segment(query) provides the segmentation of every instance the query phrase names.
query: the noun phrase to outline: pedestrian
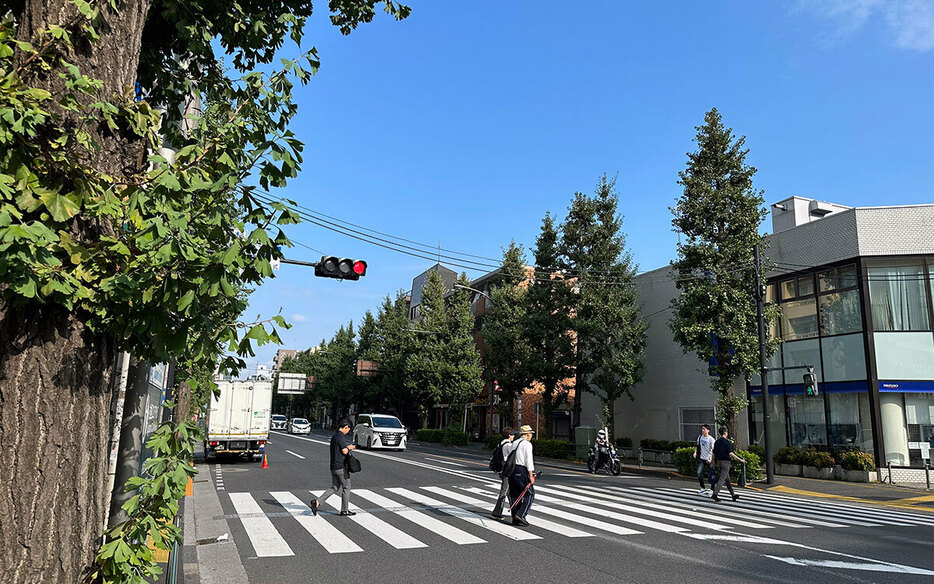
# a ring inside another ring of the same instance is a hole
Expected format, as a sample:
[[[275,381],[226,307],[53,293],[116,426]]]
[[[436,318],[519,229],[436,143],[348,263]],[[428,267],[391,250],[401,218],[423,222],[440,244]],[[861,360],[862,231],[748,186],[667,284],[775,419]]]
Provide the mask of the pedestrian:
[[[500,519],[504,518],[503,511],[504,502],[507,500],[509,492],[509,476],[501,477],[501,488],[492,515],[493,518]],[[501,432],[502,439],[498,446],[501,449],[503,461],[507,459],[511,451],[512,443],[515,437],[513,428],[507,425]]]
[[[714,502],[720,502],[718,495],[723,486],[726,486],[734,502],[740,497],[734,491],[730,482],[730,477],[731,459],[734,459],[745,464],[746,461],[735,454],[733,442],[728,439],[728,431],[726,427],[719,427],[720,438],[715,441],[713,448],[713,456],[717,463],[719,472],[719,480],[713,488],[712,498]]]
[[[514,471],[509,478],[509,497],[511,506],[512,520],[513,525],[528,526],[527,515],[534,499],[534,488],[535,476],[534,471],[533,448],[530,441],[535,433],[529,425],[524,425],[516,432],[521,437],[514,441],[511,450],[516,451]]]
[[[347,418],[342,418],[338,423],[338,428],[330,440],[330,468],[333,492],[341,497],[340,516],[352,516],[356,513],[349,510],[349,503],[351,487],[350,478],[350,473],[346,465],[347,457],[355,448],[349,435],[351,424]],[[314,498],[311,502],[311,510],[316,516],[320,504],[318,500]]]
[[[704,476],[711,471],[712,458],[715,439],[710,434],[710,426],[704,423],[701,428],[701,433],[698,437],[693,457],[698,460],[697,471],[697,476],[701,487],[697,494],[704,495],[710,491],[705,486]],[[711,478],[711,487],[714,486]]]

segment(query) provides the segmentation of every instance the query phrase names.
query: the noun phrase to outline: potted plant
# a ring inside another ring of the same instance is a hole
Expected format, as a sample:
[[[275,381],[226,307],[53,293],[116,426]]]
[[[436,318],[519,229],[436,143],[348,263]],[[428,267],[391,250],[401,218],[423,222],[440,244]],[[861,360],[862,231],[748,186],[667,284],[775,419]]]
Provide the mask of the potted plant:
[[[843,469],[843,480],[854,482],[877,482],[877,474],[873,455],[869,453],[857,451],[851,451],[842,454],[840,457],[840,463]]]
[[[802,476],[802,452],[798,449],[794,447],[783,447],[778,450],[773,457],[773,461],[775,465],[775,472],[780,475],[791,476]]]
[[[803,476],[808,478],[833,479],[833,469],[835,462],[831,454],[827,452],[811,449],[806,450],[807,464],[803,469]]]

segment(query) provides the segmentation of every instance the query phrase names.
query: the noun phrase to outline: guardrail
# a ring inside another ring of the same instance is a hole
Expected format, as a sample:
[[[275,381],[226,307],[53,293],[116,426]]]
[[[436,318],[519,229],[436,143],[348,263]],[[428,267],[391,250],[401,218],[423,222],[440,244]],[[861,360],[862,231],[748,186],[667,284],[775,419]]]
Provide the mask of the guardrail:
[[[915,467],[895,465],[889,463],[884,467],[878,468],[878,475],[880,483],[888,483],[894,485],[898,484],[907,485],[925,485],[926,490],[931,490],[931,469],[929,463],[925,463],[924,467]]]

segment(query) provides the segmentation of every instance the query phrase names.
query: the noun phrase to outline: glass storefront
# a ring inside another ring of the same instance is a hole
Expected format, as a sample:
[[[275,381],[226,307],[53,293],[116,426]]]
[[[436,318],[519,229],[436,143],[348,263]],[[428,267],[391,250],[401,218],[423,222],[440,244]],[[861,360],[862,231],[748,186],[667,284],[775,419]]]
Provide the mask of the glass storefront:
[[[831,450],[840,450],[857,448],[864,452],[873,452],[872,425],[868,391],[858,393],[827,393],[828,409],[830,417],[829,432]]]

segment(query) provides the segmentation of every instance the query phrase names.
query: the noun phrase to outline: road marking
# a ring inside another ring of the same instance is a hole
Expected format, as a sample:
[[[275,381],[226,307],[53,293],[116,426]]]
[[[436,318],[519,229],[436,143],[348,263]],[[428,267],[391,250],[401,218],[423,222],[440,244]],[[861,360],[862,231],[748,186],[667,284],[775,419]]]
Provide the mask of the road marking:
[[[294,553],[272,524],[272,523],[249,493],[228,493],[230,499],[249,538],[257,557],[270,557],[293,556]]]
[[[593,500],[589,498],[548,488],[544,489],[536,489],[536,498],[546,503],[550,502],[564,505],[569,508],[611,519],[640,526],[645,528],[672,533],[687,531],[686,528],[656,521],[638,516],[593,507],[590,505],[599,505],[603,507],[615,507],[610,503],[603,501]],[[649,510],[639,511],[639,513],[680,523],[686,523],[714,529],[727,529],[727,527],[712,522],[706,525],[702,522],[669,514],[657,513]],[[554,497],[543,494],[539,493],[551,493]],[[591,503],[587,506],[581,502]]]
[[[561,510],[552,508],[546,505],[539,505],[537,504],[533,507],[534,515],[543,514],[554,516],[568,521],[585,525],[593,529],[597,529],[618,535],[635,535],[644,533],[629,528],[577,515]],[[479,488],[471,487],[462,489],[472,493],[489,497],[495,499],[498,495],[498,486],[495,494],[489,493]]]
[[[434,499],[420,493],[403,488],[389,488],[387,491],[423,505],[428,505],[441,512],[458,518],[479,527],[487,529],[508,538],[519,541],[541,539],[541,537],[530,532],[524,531],[470,511]]]
[[[899,504],[898,500],[890,501],[882,501],[817,492],[793,488],[779,485],[768,489],[768,492],[776,492],[799,495],[816,498],[824,498],[868,504],[885,506],[899,508],[908,508],[914,511],[920,510],[927,512],[934,513],[934,509],[927,508],[910,505]]]
[[[770,529],[772,526],[745,520],[732,519],[725,517],[715,517],[710,513],[691,510],[678,510],[681,516],[697,517],[700,521],[682,522],[703,527],[709,527],[717,524],[710,521],[713,520],[743,527],[761,529]],[[664,511],[673,511],[670,507],[660,503],[654,503],[619,495],[612,495],[587,487],[577,487],[578,490],[597,498],[618,502],[625,502],[631,505],[625,508],[632,512],[644,512],[639,510],[642,507]],[[554,484],[554,487],[562,490],[572,488]],[[663,518],[669,514],[664,513],[655,515],[656,517]]]
[[[348,508],[358,514],[350,517],[352,521],[363,527],[381,539],[397,549],[411,549],[428,547],[428,545],[409,535],[354,504],[350,504]],[[342,500],[335,494],[331,494],[324,503],[339,511]]]
[[[435,462],[461,467],[466,467],[466,465],[453,462],[444,460],[427,457],[424,459],[429,460]]]
[[[741,500],[719,504],[732,508],[741,509],[762,514],[769,514],[784,519],[790,519],[797,522],[825,527],[845,527],[847,522],[834,522],[820,518],[815,518],[810,512],[802,511],[790,510],[786,508],[779,508],[777,512],[769,510],[772,506],[747,504]],[[703,499],[699,496],[695,495],[692,496],[681,490],[676,489],[662,488],[661,491],[672,493],[685,499],[689,497],[712,507],[719,507],[717,504],[708,499]],[[649,489],[643,488],[642,490],[646,492],[653,492]]]
[[[877,521],[889,525],[904,526],[921,524],[928,525],[934,525],[934,518],[922,517],[915,517],[895,511],[825,502],[820,502],[818,513],[828,515],[837,520],[845,520],[851,518],[861,521]],[[797,508],[811,509],[817,502],[771,494],[750,494],[748,498],[754,501],[764,501],[776,504],[788,505]]]
[[[763,556],[792,565],[808,567],[818,567],[842,569],[881,572],[923,575],[929,575],[934,576],[934,571],[897,564],[887,563],[866,563],[848,562],[836,560],[825,560],[801,559],[768,555]]]
[[[582,537],[591,537],[594,535],[589,533],[540,518],[535,518],[534,523],[534,527],[543,529],[554,532],[567,537],[577,538]],[[461,493],[438,487],[421,487],[425,490],[452,499],[461,503],[477,507],[484,508],[488,506],[488,502],[483,500],[473,498]]]
[[[705,516],[715,517],[723,521],[728,521],[721,518],[730,518],[742,520],[749,520],[749,515],[726,510],[724,507],[704,506],[701,501],[691,502],[678,500],[665,496],[653,496],[630,489],[624,491],[620,489],[611,489],[615,492],[619,492],[632,499],[655,501],[669,508],[684,508],[700,512]],[[783,521],[778,519],[766,518],[756,515],[755,521],[771,524],[763,527],[770,527],[774,525],[796,528],[810,529],[810,526]]]
[[[467,532],[447,524],[425,513],[404,506],[388,498],[366,489],[355,489],[353,493],[410,521],[442,537],[460,545],[486,543],[486,541]]]
[[[307,457],[298,454],[290,450],[286,450],[286,452],[300,459],[304,459]]]
[[[334,526],[329,523],[320,515],[314,516],[309,506],[304,503],[295,495],[288,491],[269,492],[299,523],[302,527],[330,553],[341,553],[362,552],[363,550]],[[321,495],[316,493],[316,497]]]

